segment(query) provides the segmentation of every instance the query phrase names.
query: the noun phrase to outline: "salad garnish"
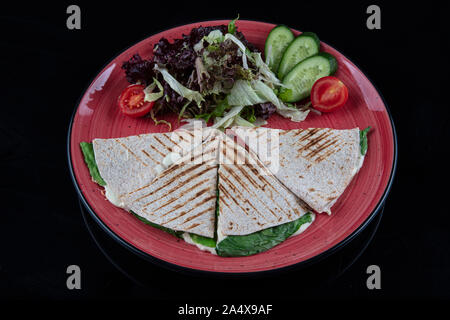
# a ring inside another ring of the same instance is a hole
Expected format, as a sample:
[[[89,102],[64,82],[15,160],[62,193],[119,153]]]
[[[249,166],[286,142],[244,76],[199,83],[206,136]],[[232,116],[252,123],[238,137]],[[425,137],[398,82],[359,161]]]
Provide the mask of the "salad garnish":
[[[143,89],[143,102],[152,104],[151,108],[145,111],[157,123],[163,123],[155,117],[165,113],[176,113],[179,119],[201,119],[217,128],[224,129],[232,125],[255,126],[265,124],[274,112],[295,122],[304,121],[311,109],[309,98],[312,86],[318,78],[332,74],[336,69],[336,61],[330,54],[317,53],[320,43],[317,36],[312,33],[307,33],[295,38],[287,27],[275,27],[266,40],[265,61],[259,51],[236,27],[239,16],[225,25],[193,28],[190,33],[170,43],[166,38],[162,38],[154,45],[152,58],[144,59],[137,53],[122,64],[127,80],[133,85],[140,85]],[[284,76],[279,78],[278,66],[281,60]]]

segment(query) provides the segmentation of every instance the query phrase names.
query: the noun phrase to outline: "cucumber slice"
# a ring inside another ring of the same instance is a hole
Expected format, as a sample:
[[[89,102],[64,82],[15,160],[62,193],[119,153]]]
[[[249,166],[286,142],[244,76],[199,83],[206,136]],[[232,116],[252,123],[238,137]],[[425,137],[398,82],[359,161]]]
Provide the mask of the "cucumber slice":
[[[271,30],[266,40],[265,47],[265,56],[268,63],[269,68],[276,74],[282,57],[285,50],[288,46],[295,38],[291,30],[287,27],[283,25],[279,25]]]
[[[293,41],[289,45],[282,56],[280,64],[278,70],[278,78],[281,79],[297,64],[305,59],[318,53],[319,53],[320,43],[319,39],[315,33],[309,32],[304,32]]]
[[[285,87],[281,88],[279,97],[286,102],[296,102],[309,96],[314,83],[320,78],[334,74],[337,68],[337,62],[334,56],[325,52],[321,52],[300,62],[284,77],[282,82]]]

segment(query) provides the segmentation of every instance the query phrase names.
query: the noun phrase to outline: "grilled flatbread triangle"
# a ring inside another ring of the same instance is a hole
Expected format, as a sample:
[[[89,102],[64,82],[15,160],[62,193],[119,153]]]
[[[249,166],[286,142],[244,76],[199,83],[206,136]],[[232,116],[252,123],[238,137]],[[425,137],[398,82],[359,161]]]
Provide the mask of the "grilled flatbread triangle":
[[[306,205],[276,179],[256,156],[246,151],[244,147],[236,143],[231,139],[225,136],[220,153],[222,157],[218,173],[219,205],[219,211],[217,232],[218,242],[227,236],[236,235],[246,235],[275,226],[296,220],[309,211]]]
[[[124,198],[129,210],[151,222],[173,230],[192,233],[214,239],[215,223],[217,176],[218,165],[217,161],[218,145],[218,140],[213,139],[196,147],[157,176],[153,181],[130,192]]]
[[[98,139],[93,139],[93,148],[96,162],[100,175],[106,183],[105,189],[107,198],[117,206],[126,208],[127,205],[124,198],[128,193],[150,183],[162,171],[170,164],[170,161],[175,160],[187,152],[194,146],[202,143],[214,135],[216,130],[208,129],[198,130],[199,134],[194,130],[184,130],[168,133],[158,133],[144,134],[120,138]]]
[[[251,128],[235,127],[232,131],[240,140],[244,141],[253,152],[269,167],[271,171],[285,186],[317,212],[326,212],[331,215],[331,208],[342,194],[362,165],[364,157],[361,153],[360,140],[360,130],[356,128],[347,130],[340,130],[325,128],[318,128],[287,130],[283,130],[264,128]]]

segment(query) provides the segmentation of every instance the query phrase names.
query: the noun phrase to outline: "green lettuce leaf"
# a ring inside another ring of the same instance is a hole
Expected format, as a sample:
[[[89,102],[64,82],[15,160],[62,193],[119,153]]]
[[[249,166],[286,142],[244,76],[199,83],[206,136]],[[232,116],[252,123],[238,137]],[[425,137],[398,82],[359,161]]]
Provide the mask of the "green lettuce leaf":
[[[238,115],[236,116],[235,117],[233,123],[232,122],[231,127],[235,126],[246,127],[255,127],[255,125],[251,122],[250,122]]]
[[[255,63],[256,66],[261,76],[261,80],[263,80],[274,85],[281,86],[281,82],[277,77],[271,70],[268,65],[264,62],[261,56],[261,53],[257,52],[252,52],[254,53],[250,53],[250,60]]]
[[[220,129],[224,129],[230,126],[233,122],[236,116],[238,116],[241,111],[242,111],[243,107],[244,106],[234,106],[231,110],[226,113],[225,113],[223,117],[216,117],[215,120],[218,120],[211,127],[211,128]]]
[[[244,119],[251,123],[254,123],[256,120],[255,112],[255,108],[252,106],[246,106],[241,113],[240,116]]]
[[[238,80],[234,83],[233,87],[227,97],[228,102],[230,106],[249,106],[266,102],[270,100],[268,100],[260,96],[252,86],[252,84],[250,81],[242,80]]]
[[[235,33],[236,29],[235,22],[236,24],[236,22],[239,18],[239,13],[237,17],[237,18],[234,19],[229,22],[228,27],[228,33],[233,34]]]
[[[254,86],[260,96],[264,97],[268,101],[272,102],[277,108],[277,113],[286,118],[289,118],[291,121],[298,122],[305,120],[310,111],[311,110],[302,111],[296,108],[297,107],[288,106],[281,101],[277,96],[274,91],[274,90],[261,81],[255,81]]]
[[[93,180],[101,186],[106,186],[106,183],[102,178],[100,174],[95,160],[95,156],[92,143],[85,142],[81,142],[80,145],[84,158],[85,162],[87,165],[91,176]]]
[[[370,126],[363,130],[360,130],[360,144],[361,154],[364,155],[366,154],[368,147],[368,143],[367,134],[371,128]]]
[[[155,70],[159,71],[162,75],[164,79],[174,91],[178,93],[181,96],[185,98],[190,101],[195,101],[200,109],[201,105],[201,101],[202,103],[204,101],[203,97],[200,92],[195,91],[188,88],[187,88],[180,83],[171,75],[170,74],[166,68],[160,67],[157,65],[155,65]]]
[[[218,103],[216,107],[209,113],[200,114],[195,116],[195,118],[199,118],[203,119],[207,122],[211,119],[217,118],[218,117],[222,117],[227,109],[230,107],[228,103],[227,98],[226,98],[219,103]]]
[[[203,38],[205,40],[210,44],[215,44],[220,43],[224,41],[224,36],[220,30],[212,30],[208,35]]]
[[[159,81],[155,78],[153,78],[153,83],[147,86],[144,90],[145,98],[144,96],[144,101],[152,102],[157,100],[164,96],[164,91],[163,87]],[[153,92],[156,87],[158,87],[159,91],[160,92]]]
[[[279,244],[298,231],[301,225],[312,222],[312,217],[310,213],[306,213],[306,214],[294,221],[246,235],[242,236],[229,236],[227,237],[217,244],[216,250],[218,255],[226,257],[247,256],[259,253],[267,250]]]
[[[217,247],[216,246],[216,241],[215,239],[202,236],[190,233],[191,234],[189,234],[193,242],[197,243],[201,245],[213,248]]]
[[[227,97],[229,105],[233,106],[234,105],[249,106],[261,103],[270,102],[276,106],[277,112],[284,117],[289,118],[295,122],[299,122],[305,120],[310,110],[302,111],[294,107],[290,107],[283,103],[277,96],[273,89],[260,80],[253,81],[237,80],[234,85],[230,93]]]

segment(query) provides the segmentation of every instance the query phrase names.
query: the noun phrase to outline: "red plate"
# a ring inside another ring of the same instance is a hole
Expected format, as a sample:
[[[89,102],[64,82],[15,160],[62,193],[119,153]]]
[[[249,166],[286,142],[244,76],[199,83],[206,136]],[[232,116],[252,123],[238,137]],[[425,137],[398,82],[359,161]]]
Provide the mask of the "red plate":
[[[384,202],[394,175],[396,158],[396,139],[392,120],[383,100],[366,76],[349,60],[333,48],[322,42],[322,50],[331,53],[337,58],[339,66],[336,76],[348,86],[349,98],[345,106],[336,112],[320,115],[310,113],[306,121],[299,123],[292,122],[276,115],[271,117],[268,126],[274,128],[290,129],[314,127],[326,127],[340,129],[372,127],[369,137],[369,147],[363,167],[336,204],[332,207],[333,216],[321,214],[305,233],[289,239],[280,245],[263,253],[248,257],[230,258],[222,258],[202,251],[164,232],[144,224],[125,211],[114,206],[106,200],[102,193],[102,189],[92,181],[78,143],[96,138],[112,138],[152,132],[163,132],[168,130],[165,125],[155,126],[151,119],[135,119],[121,115],[116,104],[118,95],[128,84],[121,68],[122,62],[129,59],[135,52],[146,58],[151,55],[153,46],[162,37],[166,37],[169,41],[189,33],[193,27],[216,25],[229,23],[225,20],[196,23],[175,28],[150,37],[129,48],[111,61],[96,77],[84,94],[74,114],[68,137],[69,164],[73,174],[75,185],[83,202],[94,217],[107,232],[122,244],[147,258],[156,258],[177,266],[197,270],[227,273],[244,273],[265,271],[287,267],[322,257],[340,247],[358,234],[376,214]],[[236,24],[248,40],[262,50],[268,33],[275,25],[267,23],[240,20]],[[175,117],[166,118],[176,125]]]

